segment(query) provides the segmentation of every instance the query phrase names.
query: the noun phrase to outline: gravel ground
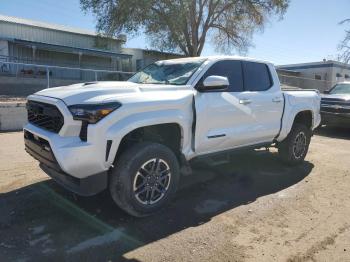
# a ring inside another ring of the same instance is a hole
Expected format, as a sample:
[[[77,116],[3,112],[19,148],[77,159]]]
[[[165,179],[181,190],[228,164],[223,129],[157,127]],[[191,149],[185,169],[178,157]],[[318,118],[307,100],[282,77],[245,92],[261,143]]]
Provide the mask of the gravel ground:
[[[350,130],[323,130],[313,137],[309,153],[303,165],[294,168],[282,166],[274,150],[270,152],[264,150],[232,156],[229,162],[216,159],[205,161],[217,164],[203,168],[200,163],[192,176],[183,178],[176,199],[169,207],[148,218],[136,219],[125,214],[114,205],[107,192],[88,198],[78,197],[64,190],[40,171],[36,162],[23,151],[22,133],[0,133],[0,261],[272,261],[350,261]]]

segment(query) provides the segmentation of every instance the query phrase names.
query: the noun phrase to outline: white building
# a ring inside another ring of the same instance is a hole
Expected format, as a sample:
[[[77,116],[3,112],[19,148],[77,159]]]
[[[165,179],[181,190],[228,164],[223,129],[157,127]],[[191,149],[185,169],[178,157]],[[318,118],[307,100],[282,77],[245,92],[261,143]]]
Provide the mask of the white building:
[[[350,65],[348,64],[330,60],[323,60],[325,61],[306,63],[296,64],[282,65],[277,67],[282,84],[283,83],[303,88],[307,88],[318,89],[322,91],[329,89],[337,82],[348,81],[350,80]],[[288,72],[292,72],[294,74],[289,74]]]
[[[131,55],[122,53],[122,45],[126,42],[126,37],[110,38],[102,37],[95,33],[86,30],[57,25],[36,21],[14,17],[0,15],[0,58],[2,61],[27,63],[32,64],[40,64],[84,68],[129,71],[131,68]],[[79,74],[78,70],[67,74],[65,71],[65,77],[74,79],[78,78],[84,81],[84,75]],[[60,72],[53,71],[51,73],[53,77]],[[23,74],[35,71],[27,70],[22,71]]]

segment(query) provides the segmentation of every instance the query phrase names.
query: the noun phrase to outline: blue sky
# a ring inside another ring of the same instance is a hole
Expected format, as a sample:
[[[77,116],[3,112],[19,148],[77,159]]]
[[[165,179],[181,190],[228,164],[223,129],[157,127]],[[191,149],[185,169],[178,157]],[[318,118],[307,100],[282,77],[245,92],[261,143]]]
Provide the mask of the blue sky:
[[[321,61],[323,58],[330,59],[335,59],[338,53],[337,46],[345,34],[346,25],[339,25],[339,22],[350,17],[350,0],[291,0],[291,4],[285,15],[283,20],[271,19],[263,32],[257,32],[253,38],[253,47],[249,49],[247,56],[273,61],[276,64],[284,64],[317,61]],[[15,16],[36,20],[82,28],[93,30],[95,29],[95,19],[92,14],[84,14],[80,9],[79,0],[0,0],[0,14]],[[135,38],[129,39],[126,45],[127,47],[150,48],[150,46],[142,35]],[[204,50],[203,55],[213,55],[217,53],[208,41]],[[350,23],[346,26],[350,29]]]

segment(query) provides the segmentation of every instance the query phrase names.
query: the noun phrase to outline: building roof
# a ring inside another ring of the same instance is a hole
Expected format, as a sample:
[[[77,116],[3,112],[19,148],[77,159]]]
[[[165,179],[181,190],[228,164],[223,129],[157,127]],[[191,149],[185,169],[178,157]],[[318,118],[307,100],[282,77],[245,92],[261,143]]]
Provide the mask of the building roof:
[[[34,46],[41,49],[41,50],[56,51],[67,53],[81,53],[79,52],[86,54],[103,56],[112,57],[130,58],[133,56],[129,54],[127,54],[119,53],[106,50],[95,49],[91,48],[86,48],[74,47],[62,45],[58,45],[45,43],[28,41],[24,40],[16,39],[12,39],[14,40],[8,40],[11,42],[22,45],[31,47]]]
[[[77,34],[93,36],[97,36],[98,35],[96,32],[84,29],[66,26],[62,25],[54,24],[38,21],[31,20],[22,18],[3,15],[0,14],[0,21],[10,23],[24,25],[41,28],[54,30],[72,33]],[[113,39],[125,41],[124,40],[123,38],[122,38],[115,38]]]
[[[336,67],[344,69],[349,69],[350,71],[350,65],[337,61],[329,60],[325,60],[327,61],[313,62],[305,63],[293,64],[281,65],[277,66],[278,69],[293,70],[307,69],[316,68],[321,68]]]

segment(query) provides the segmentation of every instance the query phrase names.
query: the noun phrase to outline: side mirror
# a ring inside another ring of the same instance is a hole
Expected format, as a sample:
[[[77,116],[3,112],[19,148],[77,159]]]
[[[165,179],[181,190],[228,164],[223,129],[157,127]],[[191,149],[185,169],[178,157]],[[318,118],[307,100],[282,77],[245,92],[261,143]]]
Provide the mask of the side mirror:
[[[331,92],[328,90],[324,90],[323,93],[325,94],[329,94]]]
[[[212,75],[213,76],[208,76],[203,82],[202,86],[200,89],[204,91],[208,90],[220,90],[227,89],[229,85],[229,82],[227,77]]]

